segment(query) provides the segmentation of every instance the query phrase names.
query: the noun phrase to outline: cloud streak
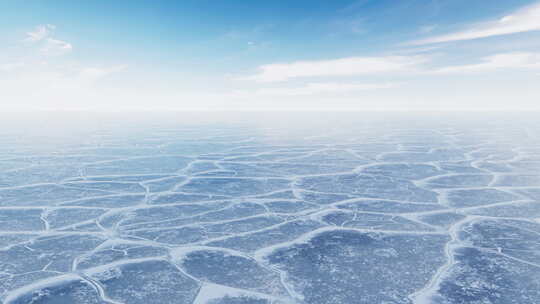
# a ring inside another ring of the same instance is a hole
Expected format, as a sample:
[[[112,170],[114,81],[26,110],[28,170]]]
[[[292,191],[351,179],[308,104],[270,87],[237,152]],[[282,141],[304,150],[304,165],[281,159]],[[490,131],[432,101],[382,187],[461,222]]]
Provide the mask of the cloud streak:
[[[56,39],[48,38],[45,44],[41,49],[42,52],[47,54],[50,55],[62,55],[64,54],[72,51],[73,47],[70,43]]]
[[[417,45],[450,42],[455,41],[470,40],[496,36],[512,34],[540,30],[540,2],[521,9],[498,20],[490,21],[470,26],[468,29],[462,31],[420,40],[413,41],[411,44]]]
[[[50,36],[51,32],[56,28],[54,25],[48,24],[46,25],[40,25],[36,27],[34,31],[28,32],[27,31],[27,36],[25,40],[23,41],[32,42],[36,42],[41,41],[45,39]]]
[[[388,89],[398,86],[394,83],[348,83],[326,82],[321,83],[309,83],[301,87],[281,88],[262,88],[255,91],[254,94],[258,96],[303,96],[325,94],[338,94],[381,89]]]
[[[56,26],[49,24],[37,26],[34,31],[28,32],[27,36],[24,40],[25,42],[41,46],[40,51],[47,55],[62,55],[72,51],[73,47],[72,44],[52,37],[53,33],[56,28]]]
[[[415,70],[419,65],[428,59],[423,56],[388,56],[384,57],[352,57],[332,60],[310,61],[301,61],[289,63],[280,63],[263,65],[259,67],[259,73],[241,79],[250,80],[260,82],[282,82],[297,78],[320,77],[353,76],[383,73]]]
[[[111,74],[123,71],[127,68],[127,65],[116,65],[118,66],[104,67],[87,67],[82,69],[79,73],[79,79],[87,83],[92,83]]]
[[[482,63],[466,65],[450,66],[435,71],[435,73],[443,74],[446,73],[457,73],[480,72],[490,71],[500,69],[540,69],[540,53],[514,52],[516,53],[506,53],[489,56],[484,58]]]

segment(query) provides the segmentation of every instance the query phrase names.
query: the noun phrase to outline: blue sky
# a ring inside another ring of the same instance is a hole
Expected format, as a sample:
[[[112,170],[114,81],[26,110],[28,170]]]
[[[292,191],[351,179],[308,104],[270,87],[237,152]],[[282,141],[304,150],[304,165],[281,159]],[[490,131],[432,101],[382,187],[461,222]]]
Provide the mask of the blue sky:
[[[147,109],[204,110],[486,110],[540,109],[540,2],[527,0],[487,1],[481,0],[385,0],[283,1],[198,0],[186,1],[75,1],[53,0],[0,1],[0,96],[2,109],[81,109],[104,110]]]

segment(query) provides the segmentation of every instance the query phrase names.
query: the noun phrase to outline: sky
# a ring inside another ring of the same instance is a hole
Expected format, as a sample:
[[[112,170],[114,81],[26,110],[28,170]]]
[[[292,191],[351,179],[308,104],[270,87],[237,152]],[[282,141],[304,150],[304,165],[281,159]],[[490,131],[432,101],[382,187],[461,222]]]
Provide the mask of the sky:
[[[489,1],[481,0],[303,0],[288,1],[202,0],[116,0],[71,1],[0,0],[0,111],[39,110],[147,111],[152,110],[169,110],[264,111],[268,110],[321,111],[331,110],[408,111],[424,110],[521,111],[540,110],[540,1],[522,0]]]

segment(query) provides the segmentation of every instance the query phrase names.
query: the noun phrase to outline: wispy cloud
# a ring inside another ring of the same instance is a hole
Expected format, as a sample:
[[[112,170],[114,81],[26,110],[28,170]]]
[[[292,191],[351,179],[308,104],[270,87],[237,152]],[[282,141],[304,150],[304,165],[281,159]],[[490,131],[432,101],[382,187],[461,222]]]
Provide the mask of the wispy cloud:
[[[253,80],[260,82],[281,82],[297,78],[322,77],[350,76],[402,71],[413,71],[419,65],[428,59],[423,56],[388,56],[384,57],[353,57],[330,60],[312,61],[301,61],[289,63],[280,63],[263,65],[259,67],[259,73],[241,79]]]
[[[99,99],[107,100],[113,87],[109,82],[103,80],[113,74],[118,73],[126,69],[127,65],[89,63],[78,60],[76,56],[72,58],[60,57],[50,58],[72,51],[73,47],[70,43],[56,38],[54,25],[40,25],[30,32],[22,39],[18,40],[16,48],[5,50],[6,58],[10,61],[0,62],[0,85],[4,99],[10,100],[14,108],[47,108],[53,105],[63,108],[67,108],[77,103],[90,104]],[[127,75],[121,75],[117,78],[125,77]]]
[[[62,55],[71,51],[72,51],[73,47],[70,43],[60,40],[49,38],[48,38],[45,44],[41,49],[41,51],[49,55]]]
[[[514,53],[510,53],[498,54],[487,57],[484,58],[481,63],[475,64],[452,66],[433,71],[436,73],[452,73],[481,72],[502,69],[540,69],[540,53],[534,53],[516,52]]]
[[[27,33],[27,37],[23,41],[33,44],[36,44],[40,46],[40,51],[47,55],[62,55],[72,51],[73,47],[72,44],[62,40],[57,39],[53,37],[53,33],[56,28],[56,26],[49,24],[45,25],[40,25],[35,28],[35,30]]]
[[[27,36],[24,40],[24,41],[33,42],[41,41],[47,38],[56,27],[54,25],[48,24],[46,25],[40,25],[35,28],[34,31],[27,32]]]
[[[332,94],[338,94],[362,91],[393,88],[398,85],[395,83],[347,83],[325,82],[323,83],[309,83],[303,86],[297,87],[263,88],[255,90],[253,95],[262,96],[296,96],[309,95]]]
[[[438,51],[444,48],[440,45],[430,45],[428,46],[415,46],[407,48],[399,49],[395,50],[394,53],[400,55],[417,55],[430,53],[430,56],[433,56],[434,51]]]
[[[111,74],[123,71],[127,68],[127,65],[116,65],[118,66],[102,67],[87,67],[80,70],[79,75],[80,80],[88,83],[94,82]]]
[[[471,25],[468,29],[440,36],[414,41],[411,43],[416,45],[423,44],[427,44],[476,39],[489,37],[540,30],[540,3],[536,3],[536,4],[523,8],[511,14],[497,20]]]

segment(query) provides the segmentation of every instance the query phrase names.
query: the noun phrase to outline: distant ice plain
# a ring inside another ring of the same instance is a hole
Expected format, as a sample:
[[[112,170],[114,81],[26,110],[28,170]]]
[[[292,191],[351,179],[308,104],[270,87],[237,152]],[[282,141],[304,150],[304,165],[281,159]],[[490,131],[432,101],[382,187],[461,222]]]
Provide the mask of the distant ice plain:
[[[540,123],[536,114],[500,113],[265,113],[147,113],[141,114],[23,113],[5,116],[0,125],[0,300],[4,303],[68,304],[126,303],[264,304],[268,303],[365,304],[540,303]]]

